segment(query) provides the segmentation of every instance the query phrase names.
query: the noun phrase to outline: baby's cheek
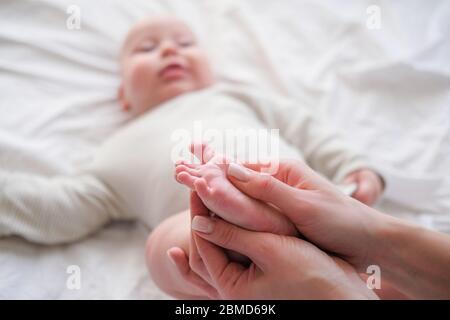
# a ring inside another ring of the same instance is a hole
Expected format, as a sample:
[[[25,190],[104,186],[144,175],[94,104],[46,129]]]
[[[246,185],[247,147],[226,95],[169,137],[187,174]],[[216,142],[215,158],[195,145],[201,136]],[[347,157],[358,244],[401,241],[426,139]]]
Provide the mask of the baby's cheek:
[[[144,61],[136,61],[129,65],[125,74],[126,81],[125,89],[126,97],[135,113],[140,114],[146,111],[148,107],[154,104],[155,99],[154,94],[154,90],[149,90],[149,88],[155,88],[155,77],[153,71],[153,67]]]
[[[196,87],[204,87],[213,83],[213,77],[212,73],[207,57],[206,57],[202,55],[197,55],[193,54],[190,58],[191,62],[191,64],[193,67],[193,77],[196,83]]]
[[[145,61],[137,61],[132,67],[130,71],[130,80],[132,88],[142,88],[142,87],[146,88],[150,85],[155,81],[155,71],[153,66],[149,63]]]

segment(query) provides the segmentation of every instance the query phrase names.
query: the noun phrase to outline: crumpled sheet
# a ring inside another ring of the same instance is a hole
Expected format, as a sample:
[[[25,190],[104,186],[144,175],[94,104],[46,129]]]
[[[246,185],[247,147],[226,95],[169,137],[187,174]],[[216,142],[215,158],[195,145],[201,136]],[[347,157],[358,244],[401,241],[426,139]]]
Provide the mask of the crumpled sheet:
[[[111,133],[129,120],[120,110],[115,100],[117,87],[119,83],[117,53],[126,30],[137,20],[145,15],[172,12],[187,20],[208,46],[220,80],[253,83],[308,104],[372,160],[387,179],[386,196],[377,206],[390,214],[415,221],[434,229],[450,232],[450,46],[450,2],[437,0],[432,4],[421,1],[312,1],[287,0],[279,1],[209,1],[191,0],[157,1],[138,0],[131,2],[115,0],[5,0],[0,3],[0,111],[0,170],[15,170],[46,175],[65,174],[90,161],[94,150]],[[156,288],[147,273],[144,260],[145,241],[150,231],[138,223],[115,223],[82,242],[68,245],[48,247],[31,244],[16,238],[0,239],[0,298],[63,299],[158,299],[167,297]],[[373,30],[366,28],[367,8],[375,3],[381,10],[381,29]],[[67,30],[67,9],[73,4],[81,8],[81,30]],[[81,290],[71,290],[67,283],[70,276],[66,268],[75,265],[81,269]]]

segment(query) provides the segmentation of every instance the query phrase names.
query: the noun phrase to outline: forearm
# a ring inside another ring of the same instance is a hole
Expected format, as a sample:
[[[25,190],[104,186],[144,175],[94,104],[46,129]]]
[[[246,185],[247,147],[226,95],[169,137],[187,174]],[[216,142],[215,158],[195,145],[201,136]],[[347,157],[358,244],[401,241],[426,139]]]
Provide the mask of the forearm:
[[[118,209],[115,204],[114,197],[106,186],[92,175],[69,176],[52,178],[13,172],[1,172],[0,179],[0,236],[8,236],[13,235],[20,236],[34,242],[49,244],[64,243],[80,239],[98,229],[118,214]]]
[[[414,299],[450,299],[450,236],[429,230],[413,224],[388,216],[382,215],[381,222],[376,228],[375,236],[379,243],[378,250],[375,261],[379,264],[382,276],[399,290],[408,296]]]

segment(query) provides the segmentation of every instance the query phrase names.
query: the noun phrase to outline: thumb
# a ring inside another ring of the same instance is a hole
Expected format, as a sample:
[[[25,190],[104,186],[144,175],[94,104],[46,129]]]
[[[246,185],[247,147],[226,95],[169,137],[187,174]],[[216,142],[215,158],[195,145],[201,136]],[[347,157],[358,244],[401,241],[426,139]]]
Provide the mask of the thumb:
[[[222,248],[232,250],[250,258],[257,266],[264,270],[269,266],[275,252],[271,239],[272,234],[250,231],[246,230],[220,219],[212,218],[201,216],[196,216],[192,221],[192,227],[196,235]],[[208,263],[203,256],[205,264]],[[223,265],[225,259],[221,258]]]
[[[232,163],[228,167],[228,176],[231,182],[240,190],[251,197],[259,200],[273,204],[295,224],[298,219],[299,212],[307,208],[302,205],[305,205],[308,198],[308,190],[304,190],[293,187],[285,183],[270,175],[250,170],[240,165]]]

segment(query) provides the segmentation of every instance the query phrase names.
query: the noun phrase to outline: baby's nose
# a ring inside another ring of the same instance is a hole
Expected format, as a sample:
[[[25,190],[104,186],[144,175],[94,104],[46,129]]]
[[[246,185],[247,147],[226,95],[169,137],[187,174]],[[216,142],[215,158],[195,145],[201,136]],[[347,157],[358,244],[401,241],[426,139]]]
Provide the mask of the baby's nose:
[[[161,47],[161,54],[163,57],[177,54],[178,53],[178,49],[177,48],[173,43],[169,42],[165,42]]]

